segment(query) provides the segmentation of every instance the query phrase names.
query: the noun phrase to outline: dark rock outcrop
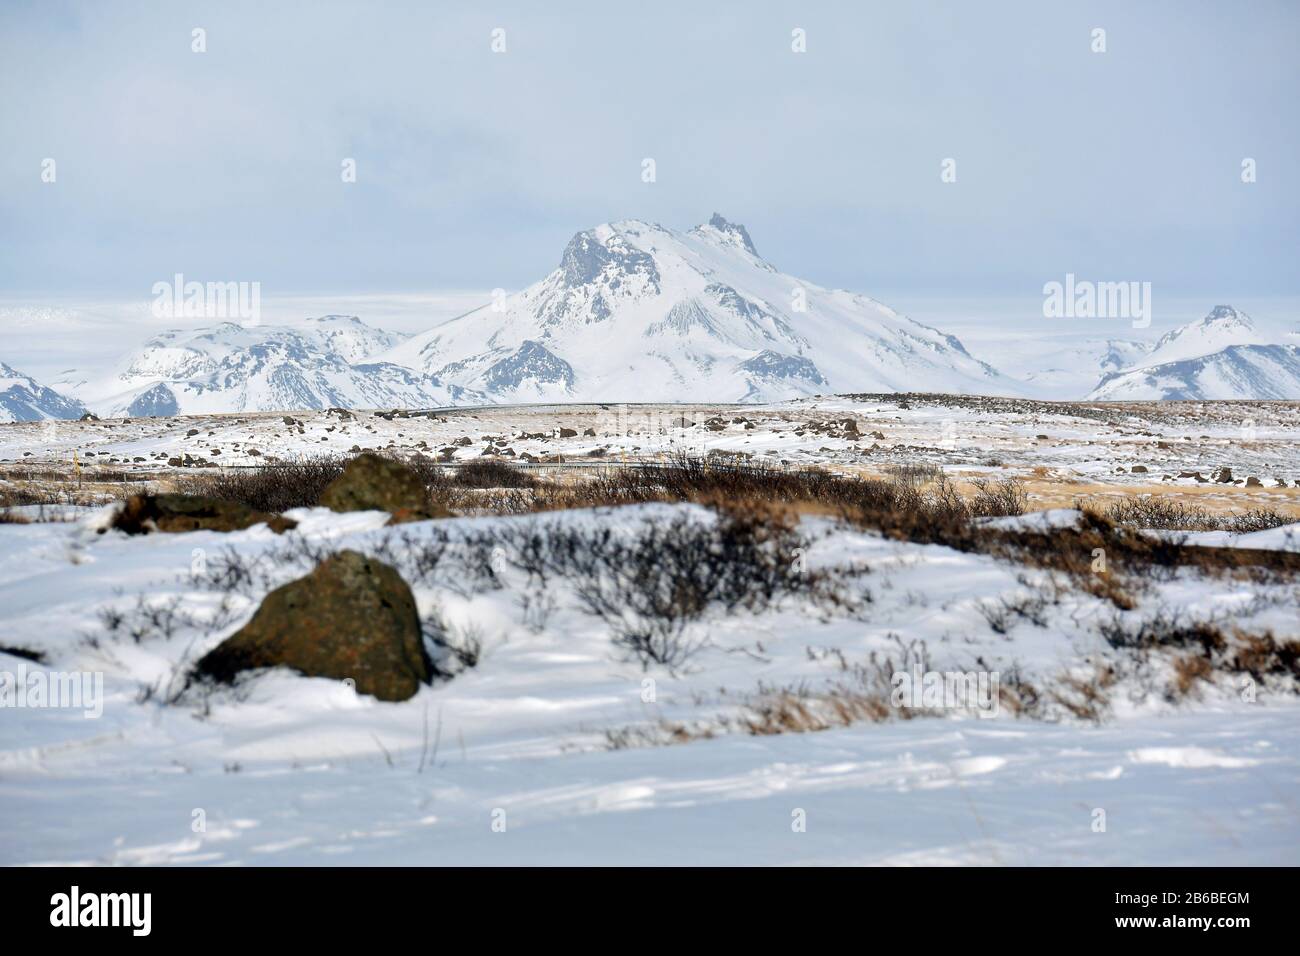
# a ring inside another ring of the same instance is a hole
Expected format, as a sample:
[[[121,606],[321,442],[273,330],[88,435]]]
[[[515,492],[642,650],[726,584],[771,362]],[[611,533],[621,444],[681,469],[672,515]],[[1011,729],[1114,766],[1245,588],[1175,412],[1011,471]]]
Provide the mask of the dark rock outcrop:
[[[297,526],[295,521],[275,514],[259,511],[241,503],[211,498],[178,494],[136,495],[128,499],[113,520],[112,527],[130,534],[143,534],[153,532],[183,532],[206,530],[226,532],[246,529],[262,522],[278,534]]]
[[[367,452],[359,455],[350,461],[342,474],[322,492],[319,504],[337,512],[349,512],[375,510],[389,512],[392,524],[446,516],[446,510],[431,505],[425,483],[410,467],[398,461]]]
[[[353,681],[356,691],[386,701],[406,701],[431,679],[434,670],[424,647],[415,600],[408,585],[392,566],[347,549],[330,557],[306,576],[268,593],[250,622],[199,661],[196,673],[226,683],[246,671],[283,665],[307,676]]]

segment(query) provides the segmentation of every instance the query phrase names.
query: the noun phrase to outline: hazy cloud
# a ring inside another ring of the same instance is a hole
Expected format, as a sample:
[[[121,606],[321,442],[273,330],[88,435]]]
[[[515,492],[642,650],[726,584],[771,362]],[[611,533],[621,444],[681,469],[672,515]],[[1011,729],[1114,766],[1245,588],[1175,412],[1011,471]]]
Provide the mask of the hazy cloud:
[[[0,285],[6,292],[92,290],[144,295],[155,280],[172,274],[261,280],[268,291],[519,287],[551,270],[571,233],[604,220],[635,217],[687,228],[717,210],[748,225],[761,251],[789,271],[829,285],[968,293],[1032,289],[1065,272],[1148,281],[1180,294],[1296,293],[1300,70],[1292,48],[1300,21],[1295,5],[954,3],[873,5],[783,3],[528,4],[328,3],[6,3],[0,13]],[[940,183],[940,160],[957,158],[958,182]],[[39,181],[44,157],[57,159],[57,184]],[[1258,182],[1240,182],[1240,161],[1257,159]],[[808,53],[791,53],[790,31],[807,30]],[[1107,52],[1090,51],[1092,28],[1107,29]],[[191,52],[192,28],[207,30],[207,53]],[[507,53],[490,52],[493,28],[506,29]],[[355,157],[357,183],[341,182],[340,162]],[[657,182],[640,181],[642,158],[656,159]]]

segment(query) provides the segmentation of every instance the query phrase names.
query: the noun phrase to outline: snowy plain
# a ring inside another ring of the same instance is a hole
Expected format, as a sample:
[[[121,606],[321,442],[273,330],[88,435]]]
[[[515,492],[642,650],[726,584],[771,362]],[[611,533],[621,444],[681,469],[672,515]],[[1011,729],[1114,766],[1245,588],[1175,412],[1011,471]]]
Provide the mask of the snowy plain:
[[[1248,703],[1232,681],[1218,682],[1175,704],[1162,699],[1160,666],[1125,677],[1100,723],[1056,713],[1041,721],[963,711],[772,736],[745,734],[733,720],[763,686],[832,686],[851,664],[910,649],[938,669],[982,667],[1046,679],[1116,658],[1097,631],[1115,610],[1081,591],[1058,595],[1039,624],[1023,620],[999,635],[983,613],[996,600],[1022,598],[1046,583],[1009,564],[940,547],[897,542],[805,518],[809,569],[836,568],[864,603],[848,611],[794,598],[756,614],[712,612],[691,627],[708,645],[679,672],[643,667],[618,653],[604,624],[577,606],[570,581],[536,586],[504,556],[496,586],[469,586],[455,574],[413,586],[422,612],[435,608],[450,629],[482,639],[479,664],[396,705],[360,696],[341,683],[272,670],[231,688],[174,695],[189,664],[248,619],[260,594],[218,595],[195,574],[231,549],[246,556],[277,554],[284,542],[261,525],[243,532],[129,536],[97,533],[101,515],[74,522],[0,526],[0,646],[41,653],[43,666],[0,656],[0,666],[103,673],[103,715],[91,720],[73,708],[0,710],[0,863],[9,864],[1002,864],[1284,864],[1300,862],[1300,743],[1295,732],[1300,705],[1290,689],[1265,687]],[[1247,627],[1294,631],[1297,597],[1292,586],[1261,587],[1179,573],[1131,615],[1166,607]],[[625,533],[675,520],[716,521],[697,506],[648,505],[511,518],[466,518],[401,526],[412,541],[442,528],[454,538],[501,523],[611,524]],[[295,536],[319,544],[383,552],[385,514],[300,509]],[[106,634],[102,609],[130,611],[140,597],[155,607],[179,600],[189,614],[170,636]],[[668,722],[712,732],[681,744],[655,739]],[[306,571],[281,555],[267,565],[268,582],[286,581]]]
[[[402,554],[385,514],[296,510],[300,528],[280,538],[263,527],[225,534],[101,535],[102,509],[73,504],[14,508],[32,524],[0,524],[0,670],[103,674],[103,716],[87,720],[77,708],[0,708],[0,864],[526,863],[1253,864],[1300,862],[1300,702],[1286,686],[1264,686],[1250,702],[1226,675],[1170,703],[1164,663],[1138,668],[1102,638],[1115,607],[1016,564],[803,518],[809,570],[834,570],[851,600],[840,607],[794,595],[758,612],[711,610],[687,632],[708,645],[681,669],[643,668],[612,643],[609,625],[583,609],[571,580],[538,586],[505,555],[496,586],[445,573],[411,581],[420,610],[483,642],[479,663],[401,703],[380,703],[336,682],[271,671],[225,691],[180,693],[190,663],[246,622],[265,592],[310,570],[285,543]],[[682,453],[880,476],[901,465],[937,469],[955,478],[1018,477],[1027,486],[1031,515],[991,521],[1005,527],[1060,528],[1076,521],[1079,498],[1176,495],[1210,509],[1272,508],[1300,519],[1300,422],[1295,403],[1045,403],[960,396],[841,396],[750,406],[587,405],[444,408],[426,414],[362,411],[16,423],[0,426],[0,458],[12,482],[26,469],[64,475],[70,500],[120,495],[120,478],[95,484],[100,469],[163,487],[190,474],[362,448],[470,462],[488,458],[556,464],[552,477]],[[1111,662],[1124,670],[1099,721],[1051,709],[1039,719],[962,710],[769,736],[746,732],[744,723],[775,689],[802,688],[816,700],[862,668],[923,652],[933,668],[1021,675],[1042,687]],[[1189,569],[1153,586],[1125,621],[1171,613],[1294,638],[1300,613],[1297,585],[1197,577]],[[506,518],[467,517],[401,526],[414,540],[507,527],[610,527],[627,534],[679,520],[710,522],[712,513],[693,506],[643,505]],[[1196,544],[1295,551],[1300,523],[1248,534],[1195,532]],[[226,595],[203,583],[203,569],[217,567],[230,550],[264,568],[257,586]],[[145,629],[139,641],[105,626],[115,612],[135,620],[140,605],[181,610],[168,635]],[[1032,614],[1007,623],[998,608],[1028,603]]]

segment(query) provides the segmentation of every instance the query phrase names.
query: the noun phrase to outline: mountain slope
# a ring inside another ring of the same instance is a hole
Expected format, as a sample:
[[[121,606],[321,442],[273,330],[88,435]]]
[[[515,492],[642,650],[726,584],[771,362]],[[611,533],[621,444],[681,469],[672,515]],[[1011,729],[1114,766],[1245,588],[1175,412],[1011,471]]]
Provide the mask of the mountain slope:
[[[1089,396],[1089,400],[1164,400],[1293,399],[1300,394],[1300,346],[1290,345],[1228,346],[1215,353],[1160,365],[1129,370],[1104,377]]]
[[[76,419],[86,412],[85,406],[34,380],[0,361],[0,422],[37,421],[48,419]]]
[[[1249,316],[1227,305],[1217,305],[1203,318],[1168,332],[1159,339],[1151,351],[1139,365],[1145,367],[1164,365],[1214,354],[1232,346],[1272,345],[1270,339],[1258,330]]]
[[[320,341],[323,349],[337,355],[352,364],[361,363],[380,352],[393,348],[408,337],[404,334],[391,332],[369,326],[356,316],[338,315],[326,315],[304,319],[301,329],[315,335]]]
[[[394,347],[403,337],[369,327],[354,317],[328,316],[307,321],[302,327],[244,326],[229,322],[206,328],[166,331],[148,340],[141,349],[129,355],[107,379],[97,382],[76,382],[73,386],[98,413],[113,416],[170,415],[221,412],[317,409],[333,406],[364,407],[424,406],[446,404],[471,396],[456,388],[448,388],[432,377],[387,363],[367,359],[374,351]]]
[[[1274,344],[1257,330],[1249,315],[1220,304],[1205,317],[1163,335],[1138,365],[1106,374],[1087,397],[1092,400],[1205,399],[1289,399],[1300,395],[1300,345]]]
[[[416,336],[378,357],[504,401],[573,400],[661,400],[761,401],[836,391],[891,391],[920,390],[1018,393],[1019,385],[968,354],[957,339],[909,319],[864,296],[840,290],[828,290],[782,273],[761,257],[747,231],[715,214],[709,223],[683,233],[633,219],[604,225],[574,235],[554,273],[496,305],[482,308]]]

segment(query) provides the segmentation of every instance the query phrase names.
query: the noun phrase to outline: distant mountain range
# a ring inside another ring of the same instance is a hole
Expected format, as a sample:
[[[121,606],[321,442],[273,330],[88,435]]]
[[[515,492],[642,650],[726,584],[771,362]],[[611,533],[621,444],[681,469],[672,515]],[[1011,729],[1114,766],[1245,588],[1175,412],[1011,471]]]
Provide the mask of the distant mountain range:
[[[1218,305],[1202,319],[1164,334],[1150,351],[1126,368],[1107,372],[1088,397],[1095,400],[1185,399],[1253,398],[1260,399],[1300,399],[1300,345],[1271,342],[1258,331],[1250,317],[1226,305]]]
[[[0,420],[78,417],[89,408],[104,417],[345,407],[380,408],[547,401],[767,401],[838,392],[924,391],[1085,398],[1097,400],[1251,398],[1300,398],[1300,342],[1270,341],[1243,312],[1219,305],[1204,318],[1169,332],[1155,343],[1099,338],[1043,357],[1038,366],[1009,375],[970,354],[957,338],[908,318],[861,294],[824,288],[784,273],[762,257],[746,229],[715,214],[708,222],[684,233],[633,219],[578,232],[564,249],[557,268],[540,282],[413,336],[384,332],[352,316],[328,315],[293,326],[251,326],[232,323],[155,335],[104,377],[65,376],[46,387],[0,364]]]
[[[0,422],[19,422],[78,418],[88,410],[82,404],[38,383],[33,379],[0,361]]]
[[[100,416],[111,417],[273,410],[318,409],[334,406],[368,408],[421,407],[490,400],[454,386],[444,386],[436,377],[367,357],[400,343],[402,336],[369,327],[356,317],[331,315],[309,320],[301,327],[246,326],[228,322],[197,330],[167,331],[148,340],[141,349],[127,356],[107,378],[98,380],[68,379],[54,385],[82,397]]]

